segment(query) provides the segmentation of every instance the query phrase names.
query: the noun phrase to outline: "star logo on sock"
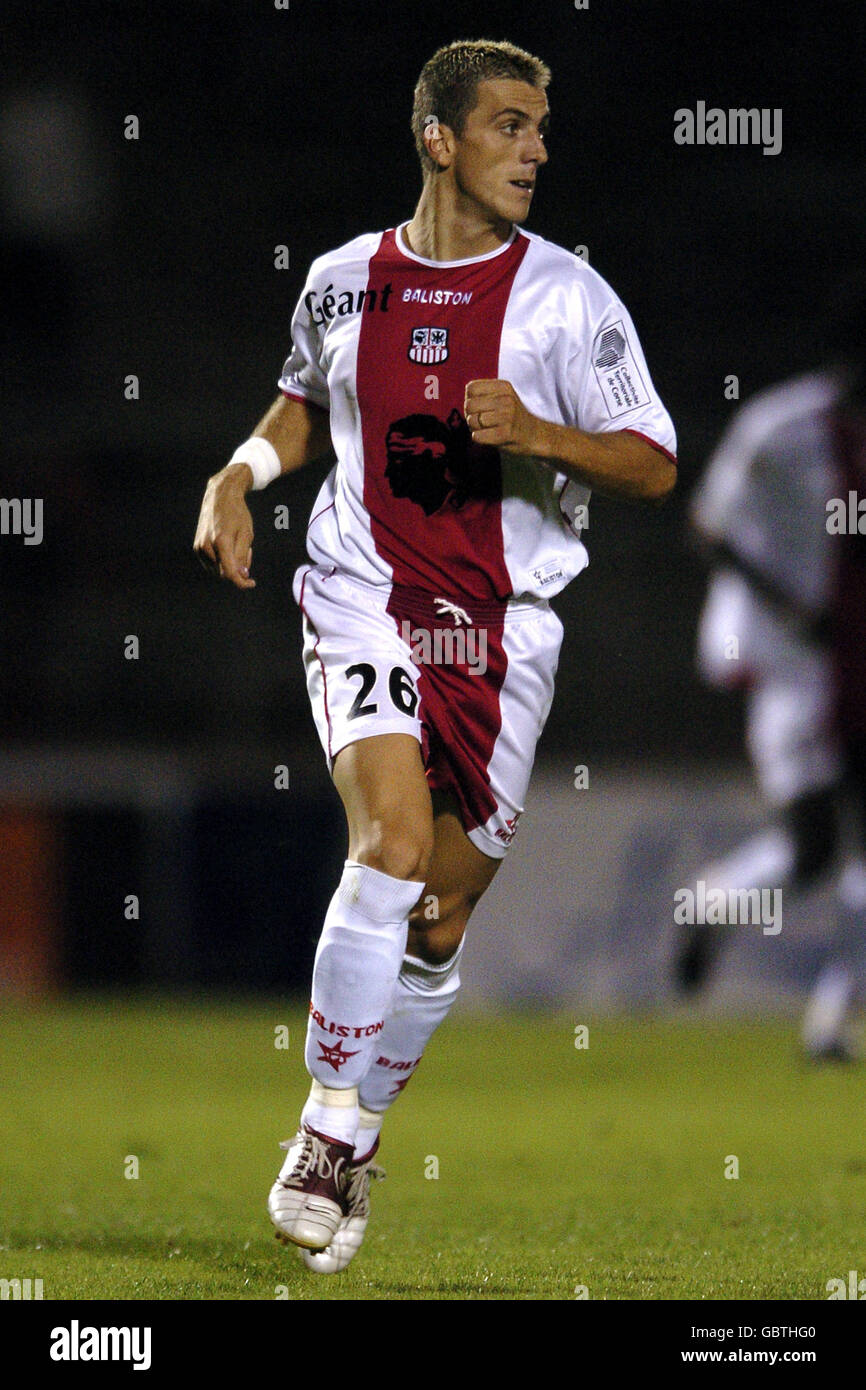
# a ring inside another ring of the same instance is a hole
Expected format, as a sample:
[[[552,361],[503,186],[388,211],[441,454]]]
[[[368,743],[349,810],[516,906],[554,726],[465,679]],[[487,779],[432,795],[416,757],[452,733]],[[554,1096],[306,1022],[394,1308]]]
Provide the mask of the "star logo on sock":
[[[318,1039],[318,1045],[321,1050],[321,1055],[317,1060],[329,1064],[338,1074],[340,1069],[351,1057],[358,1055],[358,1051],[346,1052],[342,1049],[342,1038],[336,1046],[331,1047]]]
[[[391,1089],[389,1093],[390,1096],[395,1096],[400,1093],[401,1093],[411,1078],[411,1075],[398,1080]]]

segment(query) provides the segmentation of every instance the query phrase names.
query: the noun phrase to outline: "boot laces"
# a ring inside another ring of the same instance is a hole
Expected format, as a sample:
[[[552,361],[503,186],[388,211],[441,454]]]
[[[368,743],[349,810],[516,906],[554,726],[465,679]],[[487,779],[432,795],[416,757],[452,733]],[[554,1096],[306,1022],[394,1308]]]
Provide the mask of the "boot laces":
[[[281,1142],[280,1147],[287,1150],[295,1146],[300,1138],[302,1142],[302,1147],[289,1174],[281,1179],[283,1186],[295,1188],[303,1186],[310,1176],[315,1175],[324,1180],[333,1179],[338,1181],[345,1159],[341,1156],[335,1163],[328,1152],[328,1145],[318,1136],[304,1132],[294,1139]]]
[[[385,1170],[371,1161],[365,1164],[350,1168],[347,1184],[346,1197],[349,1214],[355,1216],[369,1216],[369,1185],[371,1180],[380,1181],[386,1177]]]

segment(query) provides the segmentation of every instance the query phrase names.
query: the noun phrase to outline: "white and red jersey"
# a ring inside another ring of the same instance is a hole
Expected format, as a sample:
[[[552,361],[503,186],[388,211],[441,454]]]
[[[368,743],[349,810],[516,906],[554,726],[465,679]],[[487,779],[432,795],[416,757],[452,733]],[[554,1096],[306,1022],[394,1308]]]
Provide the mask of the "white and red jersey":
[[[740,408],[714,452],[690,507],[694,526],[720,549],[719,565],[712,575],[698,633],[698,665],[704,677],[716,684],[749,688],[748,742],[765,794],[779,805],[839,779],[842,772],[838,744],[866,746],[866,546],[857,528],[850,534],[834,534],[828,525],[828,503],[859,495],[866,482],[866,424],[846,400],[845,375],[828,370],[799,376],[764,391]]]
[[[769,602],[747,575],[734,571],[723,559],[711,579],[699,632],[698,665],[706,679],[720,685],[748,685],[775,680],[789,672],[825,671],[824,682],[829,683],[829,656],[818,649],[802,619],[824,613],[832,602],[834,550],[826,528],[826,500],[833,493],[836,473],[830,414],[840,395],[841,383],[830,373],[808,373],[762,391],[738,409],[714,451],[691,501],[691,520],[698,531],[713,544],[721,544],[788,599],[801,616],[799,623]],[[727,654],[730,635],[738,636],[737,660]]]
[[[801,375],[762,391],[739,408],[712,455],[691,503],[692,522],[712,542],[721,542],[805,612],[822,613],[832,600],[834,549],[826,527],[826,502],[839,485],[839,464],[833,430],[833,412],[842,394],[842,380],[829,371]]]
[[[516,226],[509,241],[484,256],[453,262],[428,261],[407,249],[399,228],[361,236],[314,262],[292,320],[292,348],[279,383],[280,390],[328,410],[336,463],[321,490],[308,527],[308,553],[316,565],[331,566],[363,582],[495,602],[553,596],[584,568],[589,559],[579,534],[591,492],[541,463],[473,443],[463,413],[466,384],[473,379],[507,379],[529,411],[545,420],[590,431],[633,430],[673,458],[676,439],[671,421],[656,393],[630,316],[604,280],[578,257]]]

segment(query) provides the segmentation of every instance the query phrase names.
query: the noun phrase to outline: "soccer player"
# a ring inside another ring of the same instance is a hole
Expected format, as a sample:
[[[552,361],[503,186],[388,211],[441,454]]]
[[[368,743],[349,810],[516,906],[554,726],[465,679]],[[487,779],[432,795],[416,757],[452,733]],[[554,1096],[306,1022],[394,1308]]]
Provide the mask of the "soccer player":
[[[668,495],[675,482],[674,428],[654,389],[630,316],[607,284],[579,258],[522,229],[546,155],[548,68],[539,59],[506,42],[471,41],[444,46],[425,64],[415,91],[412,126],[424,184],[412,219],[384,232],[365,234],[314,262],[292,320],[292,348],[279,383],[280,396],[247,442],[207,485],[195,545],[200,555],[237,587],[249,589],[253,527],[244,494],[333,450],[336,457],[308,524],[308,562],[296,574],[294,593],[303,613],[304,660],[315,723],[348,821],[348,859],[327,914],[316,954],[305,1056],[312,1086],[268,1206],[278,1231],[301,1248],[310,1269],[344,1269],[360,1244],[367,1218],[369,1180],[384,1115],[410,1079],[457,994],[464,929],[512,841],[551,698],[563,627],[548,603],[588,562],[580,532],[591,491],[656,502]]]
[[[768,827],[701,872],[709,890],[781,888],[797,894],[824,880],[833,882],[837,920],[801,1026],[805,1054],[816,1060],[849,1060],[856,1055],[847,1034],[848,1009],[861,978],[866,950],[866,866],[862,844],[866,810],[866,540],[849,518],[849,498],[866,488],[866,297],[849,302],[846,314],[833,317],[833,365],[782,383],[755,397],[738,411],[712,457],[692,505],[692,519],[714,565],[698,635],[698,662],[704,678],[720,687],[747,691],[747,743],[757,780],[771,814]],[[675,951],[675,979],[682,993],[694,992],[705,985],[731,932],[725,925],[684,928]],[[852,788],[859,817],[860,853],[846,859],[841,853],[841,813]],[[844,527],[838,526],[834,497],[844,504]]]

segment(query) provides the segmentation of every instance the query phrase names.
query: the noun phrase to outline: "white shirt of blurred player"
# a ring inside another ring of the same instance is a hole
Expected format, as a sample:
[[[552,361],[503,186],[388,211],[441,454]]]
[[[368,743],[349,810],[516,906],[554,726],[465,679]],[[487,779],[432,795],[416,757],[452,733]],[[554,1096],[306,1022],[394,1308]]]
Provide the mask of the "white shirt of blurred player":
[[[753,398],[738,413],[711,458],[692,505],[692,517],[699,530],[711,540],[723,541],[808,612],[820,615],[830,598],[831,572],[825,505],[835,479],[832,450],[824,415],[839,397],[840,382],[829,373],[802,376]],[[701,674],[714,685],[748,687],[747,745],[764,796],[781,806],[809,791],[834,784],[841,774],[841,762],[831,728],[833,685],[829,654],[755,588],[744,575],[723,565],[711,577],[698,631],[697,658]]]
[[[824,415],[839,397],[841,384],[831,373],[803,375],[760,394],[740,409],[713,454],[692,502],[692,521],[711,542],[723,542],[805,612],[817,616],[825,610],[832,593],[831,550],[826,525],[826,500],[832,493],[835,475],[832,446]],[[729,570],[712,582],[699,637],[699,664],[707,678],[722,685],[737,683],[737,662],[754,677],[807,662],[812,646],[794,622],[790,623],[743,578],[737,583]],[[739,654],[732,659],[730,637],[738,638]]]

